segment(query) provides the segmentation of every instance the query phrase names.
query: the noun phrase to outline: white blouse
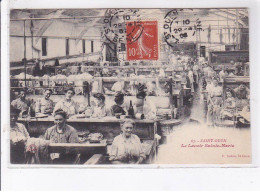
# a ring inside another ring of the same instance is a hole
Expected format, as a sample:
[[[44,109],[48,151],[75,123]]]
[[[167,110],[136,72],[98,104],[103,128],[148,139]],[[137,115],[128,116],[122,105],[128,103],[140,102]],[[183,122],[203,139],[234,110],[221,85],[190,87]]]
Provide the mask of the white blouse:
[[[15,142],[19,139],[21,139],[26,140],[30,138],[29,134],[26,128],[23,124],[19,123],[15,123],[17,124],[13,127],[11,127],[10,134],[10,139],[14,142]]]
[[[142,149],[142,146],[139,138],[137,135],[131,134],[132,135],[128,138],[125,138],[122,133],[121,135],[116,136],[113,141],[111,150],[110,155],[110,160],[119,160],[123,162],[136,161],[141,157],[145,158],[145,155]]]

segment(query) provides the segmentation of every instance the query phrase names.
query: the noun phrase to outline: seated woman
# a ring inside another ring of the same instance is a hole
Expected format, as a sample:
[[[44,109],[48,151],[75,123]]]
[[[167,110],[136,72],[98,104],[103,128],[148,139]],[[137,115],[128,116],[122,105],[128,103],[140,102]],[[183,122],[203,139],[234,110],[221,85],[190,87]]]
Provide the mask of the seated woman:
[[[236,88],[234,89],[236,101],[237,108],[240,110],[244,109],[242,108],[245,107],[248,103],[249,98],[250,100],[250,91],[248,87],[247,88],[245,84],[241,84]]]
[[[249,104],[245,106],[240,113],[239,113],[242,118],[239,119],[239,123],[240,122],[243,124],[250,124],[251,121],[250,116],[250,106]]]
[[[217,75],[212,66],[209,66],[209,69],[207,77],[211,79],[212,79],[217,76]]]
[[[135,122],[129,119],[125,119],[121,124],[121,129],[122,133],[114,138],[111,149],[110,156],[109,160],[114,164],[138,164],[142,163],[145,158],[145,155],[142,149],[142,145],[138,136],[131,133],[133,132],[134,126]]]
[[[230,89],[227,89],[226,94],[226,98],[224,102],[224,107],[221,111],[220,113],[220,117],[223,119],[231,119],[233,117],[236,105],[235,100],[235,98],[234,98]]]
[[[220,107],[222,103],[222,87],[218,85],[218,80],[215,76],[212,80],[212,85],[210,90],[208,93],[208,105],[207,120],[207,124],[209,125],[213,125],[220,111]]]
[[[77,131],[72,127],[71,126],[66,124],[66,120],[67,116],[65,111],[64,111],[60,109],[54,112],[54,123],[55,125],[47,129],[45,135],[44,134],[45,140],[50,140],[50,143],[79,143]],[[79,156],[76,152],[74,153],[67,153],[69,154],[63,153],[52,153],[50,154],[51,162],[54,163],[60,164],[71,163],[75,163],[79,160]]]
[[[146,97],[147,95],[142,86],[140,86],[136,95],[136,99],[134,109],[135,114],[139,113],[144,115],[144,117],[148,119],[152,119],[156,118],[157,110],[156,106],[152,101],[147,99]]]
[[[28,132],[24,125],[20,123],[17,123],[18,116],[20,112],[19,110],[11,106],[10,113],[10,141],[11,145],[10,152],[10,159],[12,164],[23,164],[25,161],[25,157],[24,153],[25,145],[27,141],[30,137]]]
[[[65,95],[65,99],[63,99],[56,104],[53,112],[55,113],[56,111],[60,109],[64,111],[69,118],[71,116],[77,114],[77,105],[72,99],[72,98],[75,93],[76,92],[72,89],[74,88],[70,88],[65,91],[66,92]]]
[[[101,93],[97,93],[93,95],[94,99],[93,103],[94,105],[94,106],[91,113],[91,117],[104,117],[108,115],[108,111],[105,105],[105,96]],[[87,110],[87,114],[90,114],[89,110]]]
[[[126,112],[122,106],[124,102],[124,94],[120,92],[119,92],[115,95],[115,99],[114,100],[116,104],[114,104],[111,108],[111,115],[114,116],[117,114],[125,115],[126,113]]]
[[[226,70],[224,65],[223,64],[221,71],[219,73],[219,78],[220,82],[223,82],[224,80],[228,75],[227,71]]]
[[[26,116],[30,113],[28,112],[29,110],[30,104],[29,100],[26,99],[26,90],[21,90],[19,93],[19,98],[16,99],[11,102],[11,106],[14,108],[19,110],[20,111],[20,115],[19,116],[21,117]]]
[[[236,88],[234,90],[235,94],[237,99],[241,100],[244,99],[249,99],[250,91],[245,85],[246,84],[241,84]]]
[[[147,91],[147,95],[150,96],[156,96],[156,83],[151,81],[149,81],[146,83]]]
[[[50,89],[46,89],[45,88],[44,97],[39,99],[36,101],[36,105],[35,112],[37,113],[48,114],[52,114],[54,107],[54,102],[50,99],[51,93],[52,95],[52,90]]]

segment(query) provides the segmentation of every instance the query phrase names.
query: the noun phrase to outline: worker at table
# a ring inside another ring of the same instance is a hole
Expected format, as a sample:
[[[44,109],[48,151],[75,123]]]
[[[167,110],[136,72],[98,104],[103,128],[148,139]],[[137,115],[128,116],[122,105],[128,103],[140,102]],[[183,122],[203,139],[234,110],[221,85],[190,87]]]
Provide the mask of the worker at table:
[[[207,78],[208,77],[208,73],[210,70],[209,71],[210,68],[208,64],[209,63],[203,63],[202,65],[202,69],[203,75]]]
[[[250,93],[249,89],[244,85],[246,84],[241,84],[236,88],[234,90],[236,97],[236,98],[241,99],[248,99],[250,94]]]
[[[222,69],[219,73],[219,78],[220,82],[223,82],[226,76],[227,78],[228,74],[226,70],[224,65],[223,64]]]
[[[151,100],[147,99],[147,95],[144,89],[144,87],[142,84],[138,89],[138,91],[136,95],[136,99],[134,107],[135,114],[143,114],[145,118],[149,119],[153,119],[156,118],[156,113],[157,111],[156,106]]]
[[[35,112],[37,113],[48,114],[46,115],[52,114],[54,107],[54,102],[50,99],[51,93],[52,95],[52,90],[50,89],[45,89],[44,93],[44,97],[37,100],[36,103],[35,108]]]
[[[242,124],[249,123],[251,122],[250,115],[250,105],[249,104],[245,106],[240,113],[239,113],[242,118],[239,118],[239,122],[244,123]]]
[[[241,109],[247,105],[248,105],[248,102],[250,98],[250,91],[248,87],[246,87],[246,85],[242,83],[243,84],[241,84],[236,88],[234,90],[236,101],[236,106],[240,109]]]
[[[149,96],[156,96],[156,91],[157,87],[156,89],[156,83],[152,81],[148,81],[146,84],[148,97]],[[159,82],[158,80],[157,82]]]
[[[126,113],[126,112],[123,106],[122,106],[124,102],[124,94],[121,92],[117,92],[117,94],[116,94],[114,99],[115,103],[116,104],[112,105],[111,110],[111,115],[114,116],[117,114],[125,115]]]
[[[79,143],[77,131],[71,126],[66,124],[66,120],[67,116],[66,112],[60,109],[54,112],[54,126],[51,127],[47,129],[45,135],[44,134],[45,140],[50,140],[50,143]],[[60,163],[62,164],[67,163],[74,163],[79,159],[79,155],[76,153],[51,153],[50,156],[52,162],[55,163]]]
[[[72,98],[75,94],[75,92],[73,88],[69,88],[64,92],[66,92],[65,94],[65,98],[60,101],[56,104],[53,112],[55,112],[60,109],[64,111],[67,115],[69,117],[73,115],[77,114],[77,105],[72,99]]]
[[[122,133],[114,138],[111,149],[110,153],[110,157],[109,160],[110,160],[112,164],[138,164],[142,163],[145,158],[145,156],[144,151],[143,151],[141,142],[138,136],[132,133],[134,129],[134,125],[135,125],[134,121],[130,119],[125,119],[120,125]]]
[[[226,88],[226,98],[224,102],[224,106],[220,113],[221,118],[223,119],[228,118],[228,119],[232,119],[233,115],[234,116],[236,104],[234,96],[233,98],[232,90],[228,88],[227,90]]]
[[[21,90],[19,93],[19,97],[11,102],[11,106],[14,108],[18,109],[20,112],[20,117],[23,117],[23,115],[27,115],[29,114],[28,110],[29,111],[30,104],[31,104],[29,100],[26,99],[26,94],[27,96],[26,90]]]
[[[93,95],[94,99],[93,100],[93,106],[91,114],[91,118],[92,117],[96,118],[97,117],[99,118],[107,116],[109,111],[106,106],[105,103],[105,96],[101,93],[97,93]],[[88,112],[89,115],[89,110],[87,110]]]
[[[28,132],[26,128],[23,124],[19,123],[17,123],[19,113],[21,111],[11,106],[10,113],[10,148],[11,152],[10,155],[10,159],[12,164],[22,164],[25,162],[25,158],[24,151],[26,142],[30,137]]]
[[[219,114],[220,114],[220,107],[222,103],[222,95],[223,91],[222,87],[218,85],[218,80],[215,76],[212,80],[212,85],[210,90],[208,94],[208,107],[207,120],[207,124],[210,126],[214,124],[214,122]]]
[[[210,79],[212,79],[217,76],[217,75],[212,66],[209,66],[208,73],[207,77]]]

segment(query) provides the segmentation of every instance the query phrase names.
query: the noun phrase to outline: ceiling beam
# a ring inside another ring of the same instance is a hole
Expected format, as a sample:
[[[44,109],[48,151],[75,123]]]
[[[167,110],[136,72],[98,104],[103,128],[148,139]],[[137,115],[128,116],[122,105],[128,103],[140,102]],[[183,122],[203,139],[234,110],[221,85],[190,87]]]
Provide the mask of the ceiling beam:
[[[210,12],[210,13],[220,17],[224,18],[228,20],[233,20],[235,24],[236,18],[227,16],[226,14],[222,15],[224,14],[217,12],[219,13],[214,12]],[[247,26],[242,20],[238,19],[238,23],[243,26]]]
[[[233,17],[236,17],[236,13],[232,13],[232,11],[230,10],[227,11],[222,9],[218,9],[218,11],[220,11],[224,13],[228,14]]]
[[[36,34],[36,36],[39,36],[35,38],[36,45],[42,35],[45,33],[43,32],[47,32],[46,31],[51,25],[54,21],[55,20],[47,20],[39,30]],[[50,14],[49,14],[52,18],[52,15],[59,16],[61,16],[64,11],[65,10],[57,10],[57,11]]]
[[[84,35],[85,34],[87,33],[90,28],[95,27],[95,25],[100,19],[100,18],[104,16],[102,12],[100,13],[99,13],[97,17],[92,20],[92,21],[88,23],[89,26],[93,26],[91,27],[85,27],[80,33],[77,38],[78,38],[76,41],[76,45],[78,44],[80,40]]]

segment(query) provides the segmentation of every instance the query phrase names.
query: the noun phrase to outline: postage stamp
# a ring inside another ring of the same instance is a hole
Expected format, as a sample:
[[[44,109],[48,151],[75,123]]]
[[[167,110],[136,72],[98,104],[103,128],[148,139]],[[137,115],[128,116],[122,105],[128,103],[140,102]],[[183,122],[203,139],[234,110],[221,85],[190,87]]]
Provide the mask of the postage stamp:
[[[127,42],[127,59],[130,60],[158,60],[158,26],[157,21],[138,21],[136,22],[129,22],[126,24]]]

